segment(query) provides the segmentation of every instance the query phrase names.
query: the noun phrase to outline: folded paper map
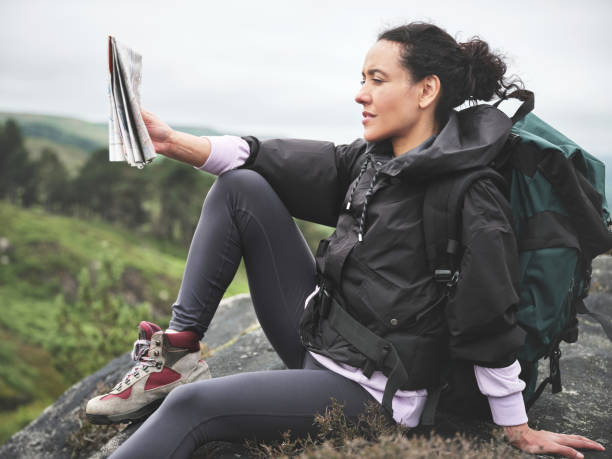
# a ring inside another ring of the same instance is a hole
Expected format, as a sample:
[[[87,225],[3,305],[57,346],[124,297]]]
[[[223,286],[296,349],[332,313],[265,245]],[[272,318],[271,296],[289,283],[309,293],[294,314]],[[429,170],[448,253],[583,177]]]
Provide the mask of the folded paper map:
[[[108,46],[109,66],[109,87],[108,91],[110,103],[109,132],[109,161],[126,161],[131,165],[140,168],[154,159],[156,154],[140,112],[140,95],[139,91],[141,78],[142,56],[133,50],[117,41],[114,37],[109,36]]]

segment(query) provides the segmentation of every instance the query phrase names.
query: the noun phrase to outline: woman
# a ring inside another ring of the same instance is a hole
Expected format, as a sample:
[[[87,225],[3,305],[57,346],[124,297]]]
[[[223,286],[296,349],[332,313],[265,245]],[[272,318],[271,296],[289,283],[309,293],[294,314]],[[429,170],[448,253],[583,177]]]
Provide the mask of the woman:
[[[152,114],[142,113],[157,152],[220,175],[206,199],[189,252],[185,273],[169,328],[165,333],[153,324],[141,323],[135,358],[141,361],[110,393],[89,401],[87,415],[101,422],[115,422],[142,413],[175,386],[161,406],[112,457],[186,457],[202,443],[213,440],[276,439],[287,429],[298,436],[313,432],[313,416],[325,410],[333,397],[344,405],[345,416],[356,419],[368,401],[375,399],[401,424],[417,426],[427,399],[427,388],[435,386],[447,356],[472,364],[480,391],[487,396],[494,421],[504,428],[510,443],[525,451],[583,457],[575,448],[604,449],[601,445],[584,437],[532,430],[528,427],[516,354],[525,336],[514,319],[518,265],[508,206],[498,189],[487,179],[478,183],[466,194],[463,224],[462,276],[451,299],[444,302],[427,264],[422,229],[422,201],[426,183],[445,173],[489,163],[504,144],[512,123],[492,106],[478,106],[459,112],[452,110],[467,100],[489,100],[513,86],[504,79],[505,64],[478,38],[462,44],[434,25],[415,23],[383,32],[365,57],[362,86],[354,100],[363,107],[364,138],[340,147],[324,142],[226,137],[200,138],[174,131]],[[197,341],[202,337],[227,286],[244,256],[253,302],[262,327],[289,370],[249,373],[208,380],[206,365],[197,358]],[[335,233],[319,247],[315,263],[290,215],[337,227]],[[477,299],[462,297],[483,271],[496,276],[496,284],[479,286]],[[376,350],[364,344],[363,335],[377,341]],[[480,254],[494,254],[495,263]]]

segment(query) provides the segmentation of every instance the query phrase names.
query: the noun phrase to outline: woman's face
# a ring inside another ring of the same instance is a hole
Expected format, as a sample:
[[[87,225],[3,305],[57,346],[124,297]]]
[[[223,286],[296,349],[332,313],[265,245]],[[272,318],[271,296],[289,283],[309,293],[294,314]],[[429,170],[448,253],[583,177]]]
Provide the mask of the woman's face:
[[[374,44],[365,57],[362,73],[362,85],[354,100],[363,106],[364,139],[368,141],[377,141],[388,139],[408,137],[413,127],[421,115],[418,104],[419,84],[413,84],[409,71],[401,65],[400,58],[401,44],[385,40],[380,40]]]

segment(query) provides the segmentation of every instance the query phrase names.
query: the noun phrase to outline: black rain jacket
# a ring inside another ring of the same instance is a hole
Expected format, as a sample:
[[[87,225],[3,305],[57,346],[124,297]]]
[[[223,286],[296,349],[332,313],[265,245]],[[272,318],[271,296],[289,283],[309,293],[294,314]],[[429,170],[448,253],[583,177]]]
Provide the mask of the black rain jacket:
[[[245,137],[252,152],[244,166],[256,171],[266,178],[294,217],[335,227],[334,233],[321,243],[316,257],[320,278],[334,303],[396,350],[409,376],[400,384],[402,389],[417,389],[434,386],[448,357],[490,367],[503,367],[513,362],[524,340],[524,333],[514,320],[518,299],[518,254],[508,202],[495,184],[487,178],[478,182],[468,191],[464,202],[462,236],[463,253],[459,279],[452,295],[446,300],[442,287],[435,282],[427,261],[423,231],[422,210],[425,189],[446,174],[489,164],[501,150],[510,132],[512,122],[504,113],[488,105],[479,105],[452,114],[441,132],[414,149],[394,158],[390,142],[368,143],[361,138],[350,144],[337,146],[329,142],[284,139],[260,141],[253,137]],[[343,363],[366,369],[366,375],[379,368],[388,376],[392,369],[381,361],[374,363],[336,330],[324,309],[325,295],[319,294],[307,306],[301,328],[302,342],[309,349]]]

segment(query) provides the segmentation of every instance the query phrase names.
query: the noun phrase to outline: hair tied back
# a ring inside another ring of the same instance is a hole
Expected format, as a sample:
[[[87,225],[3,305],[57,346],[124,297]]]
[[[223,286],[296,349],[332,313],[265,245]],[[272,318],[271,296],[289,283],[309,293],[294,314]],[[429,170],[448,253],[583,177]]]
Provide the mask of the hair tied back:
[[[377,39],[396,42],[402,45],[401,61],[403,65],[411,74],[414,80],[418,81],[429,75],[437,75],[441,82],[442,94],[436,109],[436,118],[443,124],[453,108],[458,107],[466,101],[489,101],[496,96],[502,100],[511,89],[520,89],[524,86],[518,77],[507,79],[505,75],[507,68],[503,56],[490,51],[489,45],[478,37],[474,37],[463,43],[459,43],[444,30],[432,24],[419,22],[415,22],[384,31]]]

